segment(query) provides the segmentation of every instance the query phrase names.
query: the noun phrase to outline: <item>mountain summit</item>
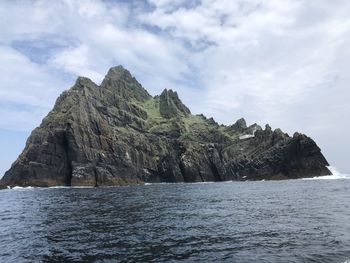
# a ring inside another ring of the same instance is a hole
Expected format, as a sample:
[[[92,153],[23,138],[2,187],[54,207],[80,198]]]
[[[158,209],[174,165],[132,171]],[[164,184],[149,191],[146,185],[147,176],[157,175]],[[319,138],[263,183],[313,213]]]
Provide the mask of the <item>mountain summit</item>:
[[[205,181],[283,179],[310,177],[331,174],[327,168],[328,164],[320,149],[312,139],[297,132],[292,138],[278,129],[273,131],[267,124],[264,130],[257,123],[247,127],[245,119],[241,119],[231,126],[218,125],[212,118],[208,119],[202,115],[193,115],[181,101],[177,93],[166,89],[158,96],[152,97],[130,73],[120,65],[110,69],[99,87],[88,78],[79,77],[74,86],[60,95],[53,109],[43,120],[40,126],[33,130],[22,153],[0,181],[1,186],[48,186],[61,185],[84,186],[102,186],[149,182],[200,182]]]

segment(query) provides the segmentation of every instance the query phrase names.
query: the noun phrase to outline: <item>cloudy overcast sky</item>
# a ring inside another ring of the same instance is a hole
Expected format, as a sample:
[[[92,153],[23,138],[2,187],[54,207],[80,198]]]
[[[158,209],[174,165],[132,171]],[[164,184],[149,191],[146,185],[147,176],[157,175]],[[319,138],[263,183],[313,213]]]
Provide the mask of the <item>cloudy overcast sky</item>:
[[[241,117],[245,118],[249,124],[256,123],[263,125],[268,122],[274,128],[281,128],[290,134],[300,131],[314,138],[331,164],[343,172],[350,172],[349,152],[350,142],[350,15],[350,0],[321,0],[315,1],[293,0],[217,0],[191,1],[187,0],[83,1],[64,0],[60,1],[10,1],[2,0],[0,7],[0,177],[20,153],[31,130],[38,125],[51,108],[60,93],[71,86],[78,75],[86,76],[99,84],[109,67],[121,64],[128,69],[152,95],[158,94],[165,88],[175,89],[193,112],[212,116],[220,123],[231,124]]]

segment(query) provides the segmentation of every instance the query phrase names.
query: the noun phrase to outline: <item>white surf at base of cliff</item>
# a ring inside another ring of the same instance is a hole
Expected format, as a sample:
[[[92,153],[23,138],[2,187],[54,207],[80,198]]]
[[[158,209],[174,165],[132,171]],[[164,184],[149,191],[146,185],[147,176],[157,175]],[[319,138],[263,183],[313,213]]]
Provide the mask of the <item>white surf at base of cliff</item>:
[[[326,180],[343,179],[350,179],[350,175],[348,174],[341,173],[335,168],[337,167],[331,166],[327,166],[327,167],[332,173],[332,175],[322,176],[315,177],[311,178],[304,178],[301,180]]]

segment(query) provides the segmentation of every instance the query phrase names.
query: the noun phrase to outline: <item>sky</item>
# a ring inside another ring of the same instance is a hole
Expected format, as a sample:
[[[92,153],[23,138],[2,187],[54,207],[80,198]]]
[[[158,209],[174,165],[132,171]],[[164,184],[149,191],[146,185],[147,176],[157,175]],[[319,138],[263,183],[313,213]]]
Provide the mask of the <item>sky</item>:
[[[268,123],[274,128],[280,128],[291,135],[296,131],[303,132],[314,139],[331,165],[345,173],[350,173],[349,153],[350,143],[350,15],[350,0],[321,0],[315,1],[293,0],[177,0],[132,0],[108,1],[96,0],[18,1],[2,0],[0,4],[0,177],[7,170],[23,149],[32,129],[39,125],[42,119],[50,110],[59,94],[73,85],[77,76],[85,76],[99,84],[110,67],[123,64],[152,95],[158,95],[164,88],[176,90],[183,101],[194,113],[202,113],[220,123],[231,124],[243,116],[249,124],[257,123],[263,126]]]

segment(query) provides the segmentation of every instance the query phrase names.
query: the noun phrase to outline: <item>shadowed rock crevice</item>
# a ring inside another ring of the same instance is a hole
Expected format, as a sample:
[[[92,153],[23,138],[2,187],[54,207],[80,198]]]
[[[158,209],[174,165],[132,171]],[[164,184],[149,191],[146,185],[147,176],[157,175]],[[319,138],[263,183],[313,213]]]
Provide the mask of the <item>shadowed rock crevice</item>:
[[[184,164],[181,162],[180,161],[179,166],[183,179],[184,182],[191,182],[191,181],[186,174],[186,172]]]
[[[201,172],[199,168],[198,170],[197,170],[201,180],[201,182],[205,182]]]
[[[71,186],[72,172],[73,169],[72,168],[71,160],[69,152],[70,147],[68,138],[66,133],[63,133],[63,141],[62,145],[65,153],[66,158],[67,172],[66,170],[65,185],[67,186]]]
[[[93,170],[94,174],[95,182],[94,187],[98,187],[98,175],[96,165]]]
[[[80,185],[95,186],[118,185],[148,182],[198,182],[205,181],[283,179],[310,177],[331,174],[327,168],[328,164],[320,149],[313,140],[305,135],[296,132],[292,137],[278,129],[274,130],[267,124],[263,130],[257,123],[249,126],[243,118],[238,120],[235,124],[227,126],[217,124],[213,118],[207,118],[203,115],[193,115],[181,101],[178,94],[171,90],[164,90],[161,95],[152,97],[124,67],[119,66],[110,69],[101,84],[97,85],[87,78],[79,77],[72,88],[62,93],[57,100],[53,109],[43,120],[40,126],[33,130],[22,153],[0,181],[1,186],[11,185],[32,186],[69,185],[75,186]]]
[[[215,181],[222,181],[222,179],[218,170],[216,166],[213,162],[210,162],[210,168],[214,176]]]

